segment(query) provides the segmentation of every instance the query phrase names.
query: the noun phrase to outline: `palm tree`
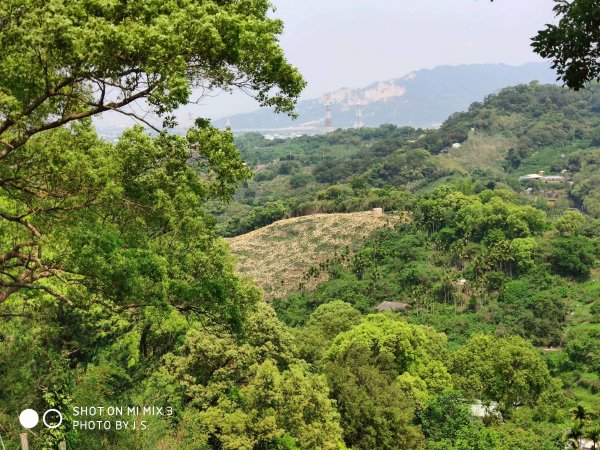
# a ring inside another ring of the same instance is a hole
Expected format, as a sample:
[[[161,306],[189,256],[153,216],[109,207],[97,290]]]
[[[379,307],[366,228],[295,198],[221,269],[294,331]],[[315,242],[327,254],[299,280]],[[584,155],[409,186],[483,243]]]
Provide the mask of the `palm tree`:
[[[586,438],[591,440],[593,444],[592,450],[598,450],[598,445],[600,442],[600,423],[596,422],[587,427],[586,426],[585,435]]]
[[[573,414],[573,420],[584,420],[588,418],[588,414],[584,407],[578,404],[576,408],[571,410],[571,414]]]
[[[581,420],[577,420],[568,432],[567,431],[566,439],[571,445],[572,448],[577,449],[581,449],[581,440],[583,436],[583,424]]]
[[[582,405],[577,405],[577,406],[573,411],[572,409],[573,417],[576,420],[582,421],[586,419],[588,415],[585,409]]]

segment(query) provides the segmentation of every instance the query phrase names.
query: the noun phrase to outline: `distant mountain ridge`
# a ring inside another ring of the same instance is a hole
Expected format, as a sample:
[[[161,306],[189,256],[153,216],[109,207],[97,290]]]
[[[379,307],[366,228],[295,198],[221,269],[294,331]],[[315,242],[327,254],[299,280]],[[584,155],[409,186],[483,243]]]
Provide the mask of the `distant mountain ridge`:
[[[546,63],[530,63],[519,66],[511,66],[504,64],[488,64],[444,66],[412,72],[400,78],[372,83],[366,87],[357,89],[343,88],[326,94],[318,98],[301,101],[296,107],[300,117],[295,121],[284,115],[276,115],[269,109],[262,109],[249,113],[239,114],[215,121],[215,125],[223,127],[230,123],[234,132],[293,133],[320,133],[324,131],[325,104],[331,105],[334,128],[350,128],[355,125],[357,105],[360,105],[363,126],[375,127],[385,123],[428,128],[438,125],[454,112],[466,110],[471,103],[483,100],[485,96],[505,87],[537,80],[541,83],[556,83],[556,75]]]

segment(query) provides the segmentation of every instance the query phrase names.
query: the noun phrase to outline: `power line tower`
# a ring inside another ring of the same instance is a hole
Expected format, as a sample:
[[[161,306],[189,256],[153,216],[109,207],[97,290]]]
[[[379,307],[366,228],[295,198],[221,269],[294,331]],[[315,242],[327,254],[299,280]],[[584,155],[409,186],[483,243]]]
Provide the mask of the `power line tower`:
[[[325,125],[325,133],[327,134],[333,132],[332,113],[331,104],[327,103],[325,106],[326,111],[325,122],[324,127]]]
[[[354,124],[354,128],[358,129],[364,127],[363,117],[362,116],[361,105],[360,101],[357,101],[356,106],[355,120]]]

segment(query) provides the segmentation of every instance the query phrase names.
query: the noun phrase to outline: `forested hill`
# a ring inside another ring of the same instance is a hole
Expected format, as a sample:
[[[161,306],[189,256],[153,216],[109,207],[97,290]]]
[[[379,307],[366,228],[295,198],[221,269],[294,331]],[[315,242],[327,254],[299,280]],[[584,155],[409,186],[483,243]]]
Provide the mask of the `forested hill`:
[[[486,187],[502,187],[521,192],[530,187],[528,198],[547,208],[578,207],[599,218],[600,181],[598,175],[597,156],[600,152],[600,89],[597,84],[575,93],[559,86],[532,83],[505,89],[479,103],[473,103],[466,112],[452,114],[437,131],[387,125],[376,128],[341,130],[325,135],[285,139],[267,140],[258,134],[248,134],[237,138],[237,145],[248,164],[254,168],[254,178],[237,191],[234,202],[228,205],[215,204],[213,208],[217,215],[223,234],[231,236],[247,232],[282,218],[319,212],[346,212],[364,210],[379,206],[392,210],[401,209],[411,202],[411,194],[426,192],[441,182],[469,180],[478,191]],[[565,182],[548,185],[532,182],[525,184],[518,181],[521,175],[543,171],[546,175],[566,173]]]
[[[297,109],[299,116],[296,121],[284,116],[275,114],[269,109],[262,109],[254,112],[234,115],[227,120],[225,119],[215,122],[217,126],[224,127],[229,121],[235,132],[257,131],[275,133],[322,133],[324,128],[325,105],[330,104],[333,115],[333,127],[338,128],[349,128],[354,126],[356,113],[356,104],[360,102],[363,122],[368,127],[378,126],[384,123],[428,127],[441,123],[453,112],[465,110],[471,102],[481,100],[487,95],[505,87],[537,80],[542,83],[554,83],[556,76],[546,63],[531,63],[516,67],[500,64],[491,64],[444,66],[412,72],[400,78],[373,83],[363,88],[353,89],[343,88],[320,97],[299,102]]]
[[[594,84],[578,92],[536,83],[506,89],[448,118],[436,131],[390,125],[333,132],[322,136],[270,141],[256,134],[239,138],[199,117],[182,135],[173,131],[175,110],[194,101],[193,88],[225,90],[249,85],[260,104],[291,114],[306,82],[281,49],[283,26],[268,0],[88,1],[7,0],[0,5],[0,401],[0,448],[115,450],[546,450],[599,448],[600,432],[600,87]],[[558,5],[559,23],[534,37],[534,51],[553,60],[557,73],[574,89],[600,74],[587,39],[596,39],[598,13],[588,14],[589,0],[576,0]],[[99,136],[91,120],[104,111],[116,111],[145,123],[157,118],[165,129],[155,134],[137,125],[111,142]],[[405,82],[423,80],[421,73]]]
[[[299,356],[326,377],[337,406],[346,446],[357,449],[392,448],[529,450],[590,447],[600,439],[600,268],[600,147],[600,90],[596,84],[578,93],[536,83],[509,88],[449,118],[438,131],[391,127],[341,131],[326,136],[269,142],[254,134],[237,142],[245,157],[255,166],[255,179],[237,193],[237,201],[224,214],[239,213],[223,223],[223,232],[236,234],[289,214],[309,214],[319,211],[350,211],[383,206],[392,225],[375,229],[366,240],[355,233],[344,252],[310,239],[328,229],[325,220],[341,225],[335,233],[348,236],[354,231],[335,215],[317,215],[284,221],[233,239],[232,250],[237,254],[242,272],[252,274],[267,293],[279,319],[288,324],[297,340]],[[286,271],[278,271],[269,258],[277,253],[279,265],[287,264]],[[264,274],[278,273],[276,280],[266,280]]]

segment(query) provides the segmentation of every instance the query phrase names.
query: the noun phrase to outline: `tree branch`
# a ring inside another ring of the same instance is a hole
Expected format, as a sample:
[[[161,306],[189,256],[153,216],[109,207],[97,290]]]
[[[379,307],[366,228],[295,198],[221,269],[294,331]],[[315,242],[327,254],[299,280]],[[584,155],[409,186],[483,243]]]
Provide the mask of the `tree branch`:
[[[0,151],[0,160],[5,158],[15,150],[23,145],[34,135],[38,133],[59,127],[68,123],[95,115],[110,110],[116,110],[132,103],[139,99],[146,97],[154,90],[157,85],[156,83],[149,83],[147,88],[131,96],[126,98],[121,101],[113,102],[106,104],[99,104],[94,108],[84,111],[77,112],[62,118],[53,122],[49,122],[39,126],[30,129],[24,133],[21,137],[13,139]],[[37,106],[41,105],[49,96],[42,96],[36,102]],[[2,126],[7,128],[15,122],[8,123],[13,119],[7,119]],[[34,111],[33,104],[28,110]],[[59,93],[53,92],[52,95],[55,96]],[[2,128],[0,128],[0,135],[2,132]]]

